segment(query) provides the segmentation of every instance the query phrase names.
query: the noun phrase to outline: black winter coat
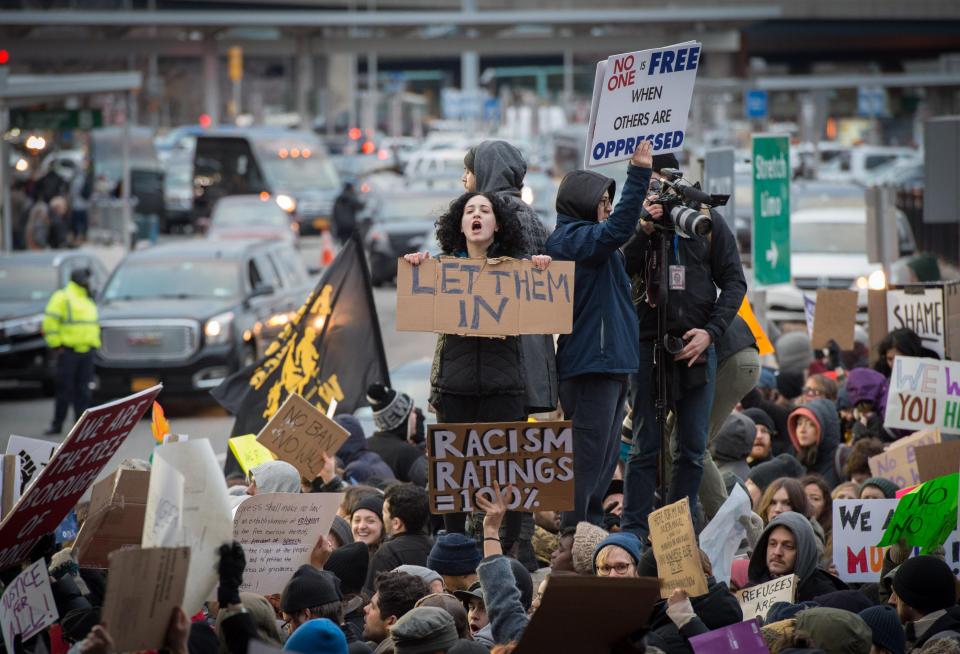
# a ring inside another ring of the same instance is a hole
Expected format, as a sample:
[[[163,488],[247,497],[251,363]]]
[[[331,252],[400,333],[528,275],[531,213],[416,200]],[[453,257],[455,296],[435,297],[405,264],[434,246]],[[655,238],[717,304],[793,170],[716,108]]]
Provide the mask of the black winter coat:
[[[726,584],[719,583],[711,575],[708,579],[708,594],[689,599],[697,616],[709,631],[743,621],[742,611],[736,597],[729,590]],[[649,621],[651,631],[657,635],[669,647],[665,651],[670,654],[679,653],[685,654],[692,651],[684,637],[670,619],[666,612],[667,602],[663,600],[655,605]]]

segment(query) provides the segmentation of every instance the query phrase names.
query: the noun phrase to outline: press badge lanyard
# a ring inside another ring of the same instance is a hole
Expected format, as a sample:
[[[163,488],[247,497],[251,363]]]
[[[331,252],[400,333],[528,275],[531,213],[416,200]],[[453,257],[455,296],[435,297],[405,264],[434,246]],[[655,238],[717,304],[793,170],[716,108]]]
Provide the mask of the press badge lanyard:
[[[669,282],[668,286],[669,290],[677,290],[681,291],[685,290],[685,266],[681,263],[679,251],[679,236],[675,232],[673,241],[676,264],[669,265]]]

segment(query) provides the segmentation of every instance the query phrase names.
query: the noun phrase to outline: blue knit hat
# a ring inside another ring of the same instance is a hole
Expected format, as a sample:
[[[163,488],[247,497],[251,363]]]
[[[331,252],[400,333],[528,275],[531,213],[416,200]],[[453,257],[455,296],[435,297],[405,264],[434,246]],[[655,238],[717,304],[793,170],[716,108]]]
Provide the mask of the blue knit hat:
[[[459,533],[448,533],[438,537],[428,557],[426,566],[444,576],[461,576],[475,573],[482,557],[474,539]]]
[[[614,545],[623,549],[628,552],[633,559],[635,565],[639,564],[642,549],[640,541],[635,534],[628,532],[616,532],[610,534],[602,541],[598,545],[594,550],[593,561],[594,572],[596,572],[596,562],[597,556],[602,549],[609,545]]]
[[[906,645],[905,632],[901,624],[895,609],[889,605],[877,605],[863,610],[858,614],[870,628],[872,632],[872,643],[878,647],[885,649],[894,654],[905,654]]]
[[[299,627],[286,642],[283,649],[301,654],[348,654],[348,647],[346,639],[341,629],[331,620],[323,618],[309,620]]]

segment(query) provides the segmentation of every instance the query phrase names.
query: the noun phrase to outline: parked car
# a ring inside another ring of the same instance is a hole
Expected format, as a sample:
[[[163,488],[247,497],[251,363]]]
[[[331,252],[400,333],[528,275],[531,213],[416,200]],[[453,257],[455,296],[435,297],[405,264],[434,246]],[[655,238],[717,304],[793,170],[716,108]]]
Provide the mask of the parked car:
[[[280,208],[269,194],[265,193],[258,195],[249,195],[227,196],[220,199],[214,207],[208,229],[208,237],[214,239],[237,239],[276,240],[286,242],[296,247],[299,243],[299,224]]]
[[[96,357],[98,396],[115,397],[163,382],[166,394],[188,394],[217,387],[224,378],[256,360],[290,318],[310,291],[310,278],[295,250],[287,242],[270,242],[197,240],[162,245],[129,253],[114,271],[98,299],[102,331],[102,346]]]
[[[828,161],[820,165],[817,172],[819,179],[835,181],[850,181],[863,184],[867,181],[872,171],[879,167],[901,159],[907,159],[917,157],[916,149],[905,147],[861,145],[842,152]]]
[[[0,256],[0,379],[8,380],[41,382],[48,393],[53,391],[51,361],[41,330],[45,307],[54,291],[66,285],[73,269],[90,268],[92,272],[92,288],[100,288],[107,277],[107,270],[98,258],[83,250],[61,251],[16,252]]]
[[[395,279],[397,266],[396,261],[398,257],[422,248],[435,228],[435,221],[449,205],[452,198],[448,192],[417,192],[404,194],[395,193],[373,199],[372,222],[365,239],[365,243],[370,265],[372,285],[380,286]]]

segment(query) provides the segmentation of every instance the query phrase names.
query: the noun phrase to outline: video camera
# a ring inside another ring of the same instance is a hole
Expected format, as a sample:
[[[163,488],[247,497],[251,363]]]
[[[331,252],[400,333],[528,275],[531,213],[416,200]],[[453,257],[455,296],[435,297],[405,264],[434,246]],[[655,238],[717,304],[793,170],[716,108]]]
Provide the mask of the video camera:
[[[663,209],[664,220],[653,223],[657,229],[677,232],[684,237],[708,235],[712,230],[712,220],[708,213],[700,212],[703,206],[711,207],[724,206],[728,200],[730,195],[710,194],[701,190],[699,182],[693,185],[683,178],[682,170],[665,168],[660,170],[661,180],[652,180],[649,187],[656,195],[648,198],[648,202],[660,204]]]

